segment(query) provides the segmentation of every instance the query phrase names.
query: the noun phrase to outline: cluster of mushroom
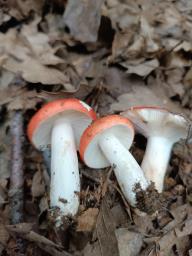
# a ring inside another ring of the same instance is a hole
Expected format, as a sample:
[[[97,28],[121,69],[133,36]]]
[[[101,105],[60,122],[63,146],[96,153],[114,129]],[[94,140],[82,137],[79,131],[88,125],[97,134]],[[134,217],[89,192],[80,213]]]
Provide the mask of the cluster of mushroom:
[[[130,205],[136,206],[136,198],[135,185],[139,183],[142,189],[146,190],[151,181],[154,182],[156,189],[162,193],[165,173],[167,168],[170,157],[173,144],[180,139],[187,137],[188,127],[188,123],[183,116],[171,113],[165,109],[152,107],[133,107],[124,112],[119,115],[110,115],[98,119],[94,110],[85,103],[77,99],[64,99],[51,102],[43,106],[32,118],[28,126],[28,136],[33,145],[40,150],[44,150],[51,145],[51,174],[50,197],[50,206],[59,208],[62,216],[77,214],[79,204],[80,180],[79,175],[77,150],[79,151],[81,158],[87,166],[98,169],[103,168],[108,166],[112,166],[120,187]],[[134,139],[134,129],[148,138],[146,150],[141,167],[139,165],[129,151]]]

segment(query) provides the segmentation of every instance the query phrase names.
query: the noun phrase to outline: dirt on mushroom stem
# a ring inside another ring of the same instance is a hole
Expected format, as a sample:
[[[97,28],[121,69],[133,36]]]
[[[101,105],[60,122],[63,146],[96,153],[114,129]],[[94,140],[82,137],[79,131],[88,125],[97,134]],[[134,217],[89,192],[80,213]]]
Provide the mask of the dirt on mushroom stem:
[[[146,190],[143,190],[138,182],[137,185],[136,183],[134,190],[136,193],[136,202],[137,200],[136,206],[139,210],[148,214],[152,214],[166,206],[166,198],[164,194],[162,193],[160,193],[156,190],[153,182],[152,181]]]

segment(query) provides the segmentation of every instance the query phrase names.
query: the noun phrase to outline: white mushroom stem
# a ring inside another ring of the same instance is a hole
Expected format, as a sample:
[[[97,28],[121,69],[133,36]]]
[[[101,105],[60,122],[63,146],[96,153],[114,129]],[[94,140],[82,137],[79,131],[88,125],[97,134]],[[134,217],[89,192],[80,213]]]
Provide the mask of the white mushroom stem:
[[[173,147],[173,142],[163,137],[149,137],[147,143],[147,145],[144,157],[141,166],[145,174],[145,176],[149,181],[153,181],[158,192],[162,192],[163,188],[164,179],[167,168],[171,153],[172,145]]]
[[[52,130],[51,139],[51,174],[50,197],[50,201],[51,207],[59,207],[62,215],[74,215],[77,213],[79,205],[79,198],[76,192],[80,192],[80,183],[78,165],[78,160],[76,150],[75,142],[72,128],[69,122],[63,118],[61,118],[55,122]]]
[[[114,168],[114,172],[115,174],[122,191],[128,201],[132,206],[136,206],[136,194],[134,190],[135,189],[135,185],[139,183],[142,189],[144,190],[147,188],[148,184],[147,180],[145,179],[144,174],[142,170],[134,158],[131,154],[120,142],[113,134],[108,133],[104,133],[100,138],[99,141],[99,145],[106,158]]]

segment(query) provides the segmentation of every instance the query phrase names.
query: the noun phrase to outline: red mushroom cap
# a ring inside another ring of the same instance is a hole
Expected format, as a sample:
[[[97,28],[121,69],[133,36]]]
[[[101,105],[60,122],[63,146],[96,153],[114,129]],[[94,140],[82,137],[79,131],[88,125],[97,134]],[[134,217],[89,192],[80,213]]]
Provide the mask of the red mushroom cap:
[[[109,163],[103,154],[99,146],[99,140],[102,135],[106,132],[112,133],[115,137],[117,137],[124,146],[128,149],[129,149],[132,144],[134,136],[134,129],[132,123],[126,118],[122,117],[118,115],[111,115],[96,120],[85,130],[81,138],[80,143],[80,150],[79,148],[80,155],[82,159],[89,167],[98,168],[102,168],[106,167],[110,165]]]
[[[91,123],[91,121],[97,118],[95,111],[85,103],[77,99],[73,98],[68,99],[61,99],[50,102],[44,105],[32,118],[29,123],[27,130],[27,134],[30,140],[36,147],[40,149],[45,146],[47,146],[50,142],[50,131],[54,123],[57,118],[64,117],[70,122],[71,122],[76,134],[76,141],[78,146],[80,137],[85,128]]]

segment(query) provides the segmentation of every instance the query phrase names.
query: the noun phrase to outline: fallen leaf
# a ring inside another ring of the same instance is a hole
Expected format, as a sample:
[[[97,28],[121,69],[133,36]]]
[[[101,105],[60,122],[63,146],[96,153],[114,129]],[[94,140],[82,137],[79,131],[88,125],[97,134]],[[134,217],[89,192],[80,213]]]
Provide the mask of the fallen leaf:
[[[130,231],[126,228],[118,228],[120,229],[116,229],[115,233],[117,238],[119,251],[119,255],[122,256],[138,256],[141,249],[143,243],[142,236],[140,233],[132,232]]]
[[[4,13],[3,10],[0,10],[0,25],[1,25],[5,22],[9,21],[11,18],[8,14]]]
[[[165,106],[165,104],[161,98],[160,98],[156,95],[148,88],[145,86],[141,85],[133,85],[130,92],[122,95],[118,97],[118,102],[111,105],[111,111],[122,111],[132,106],[142,105],[161,106]]]
[[[103,2],[103,0],[97,0],[99,1],[92,0],[86,1],[82,0],[76,1],[78,0],[70,0],[72,1],[68,1],[64,15],[63,20],[64,20],[64,24],[68,26],[71,35],[77,40],[78,40],[83,43],[88,42],[96,42],[97,38],[98,31],[100,23],[101,15],[101,6]]]
[[[111,216],[110,210],[107,204],[105,197],[104,197],[102,201],[101,206],[97,220],[96,225],[96,227],[93,236],[93,240],[94,242],[88,244],[85,248],[83,252],[85,256],[93,256],[91,255],[97,256],[101,256],[106,255],[104,256],[109,256],[113,255],[114,256],[118,256],[118,249],[117,240],[115,234],[115,228],[112,215]]]
[[[98,208],[88,208],[88,209],[79,216],[78,215],[77,222],[78,222],[77,227],[77,231],[80,232],[91,232],[93,229],[96,223],[96,220],[99,212]]]
[[[140,76],[146,76],[148,75],[159,66],[159,63],[157,59],[152,59],[154,60],[145,61],[136,65],[132,65],[130,62],[130,65],[128,61],[127,63],[125,62],[121,63],[122,66],[127,68],[127,71],[125,71],[129,74],[136,74]]]
[[[164,254],[161,255],[170,255],[170,252],[174,244],[176,244],[177,237],[174,231],[171,231],[169,232],[161,237],[161,238],[158,242],[158,243],[160,247],[160,252]]]
[[[33,177],[31,190],[33,198],[34,197],[38,197],[42,196],[45,192],[45,185],[42,175],[42,173],[39,169],[34,175]]]
[[[12,16],[19,20],[20,20],[28,16],[31,11],[35,11],[36,13],[41,14],[42,12],[42,10],[45,0],[27,0],[29,1],[21,0],[18,0],[14,1],[8,1],[9,5],[7,6],[10,8],[9,13]]]
[[[177,237],[181,237],[185,236],[190,235],[192,234],[192,220],[190,219],[188,219],[182,224],[181,228],[175,228],[175,232],[177,236]]]
[[[6,89],[2,90],[0,90],[0,106],[4,105],[8,105],[8,109],[11,110],[27,109],[31,109],[35,107],[37,103],[41,102],[42,100],[39,94],[36,93],[36,91],[28,91],[25,87],[21,88],[19,88],[16,86],[12,87],[7,87]]]
[[[3,224],[1,222],[0,227],[0,243],[4,246],[6,246],[9,238],[9,234],[7,230]]]
[[[60,71],[54,68],[44,66],[37,60],[36,59],[28,58],[22,62],[18,62],[12,59],[7,60],[6,63],[4,63],[3,67],[8,70],[16,74],[20,73],[23,78],[24,79],[29,82],[33,83],[52,84],[62,84],[66,90],[71,91],[75,91],[74,87],[70,84],[68,77],[67,77]]]

